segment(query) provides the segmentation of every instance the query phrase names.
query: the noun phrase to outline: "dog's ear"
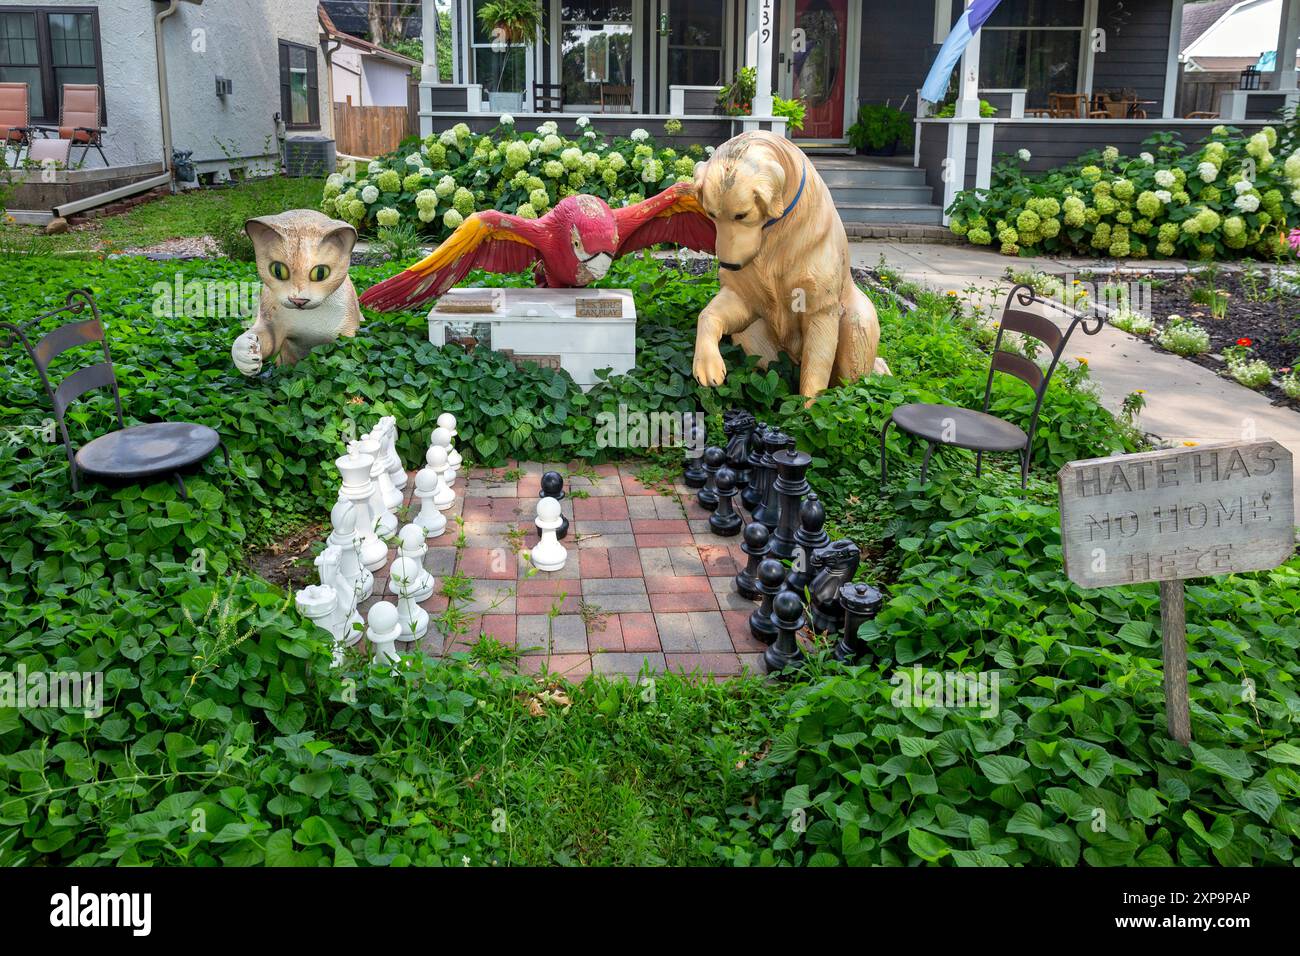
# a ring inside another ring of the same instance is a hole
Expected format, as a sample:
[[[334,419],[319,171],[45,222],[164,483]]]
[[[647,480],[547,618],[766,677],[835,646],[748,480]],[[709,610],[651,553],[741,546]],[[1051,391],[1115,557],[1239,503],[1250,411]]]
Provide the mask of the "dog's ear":
[[[752,182],[753,193],[756,204],[766,219],[776,218],[782,213],[786,182],[785,168],[773,157],[766,157],[756,164]]]

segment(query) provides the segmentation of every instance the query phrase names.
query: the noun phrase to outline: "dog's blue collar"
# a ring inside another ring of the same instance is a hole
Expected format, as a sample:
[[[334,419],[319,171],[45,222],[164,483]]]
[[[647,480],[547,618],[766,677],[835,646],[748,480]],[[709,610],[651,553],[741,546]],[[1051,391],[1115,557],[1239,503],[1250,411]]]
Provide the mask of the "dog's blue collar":
[[[763,228],[769,228],[784,219],[796,206],[803,192],[806,182],[807,161],[805,160],[802,171],[800,184],[795,196],[779,217],[772,219],[765,223]]]

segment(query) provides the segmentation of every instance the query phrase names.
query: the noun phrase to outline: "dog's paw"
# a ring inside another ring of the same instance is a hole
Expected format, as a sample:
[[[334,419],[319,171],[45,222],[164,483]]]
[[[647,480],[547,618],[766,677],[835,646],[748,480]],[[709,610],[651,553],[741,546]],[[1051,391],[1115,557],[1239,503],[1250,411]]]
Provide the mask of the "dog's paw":
[[[243,375],[251,377],[260,373],[263,365],[263,358],[261,351],[260,339],[256,333],[250,330],[245,332],[234,340],[231,350],[232,359],[236,367]]]
[[[722,384],[725,380],[727,372],[726,366],[719,352],[715,349],[707,351],[697,348],[693,364],[693,375],[698,382],[707,387],[715,387]]]

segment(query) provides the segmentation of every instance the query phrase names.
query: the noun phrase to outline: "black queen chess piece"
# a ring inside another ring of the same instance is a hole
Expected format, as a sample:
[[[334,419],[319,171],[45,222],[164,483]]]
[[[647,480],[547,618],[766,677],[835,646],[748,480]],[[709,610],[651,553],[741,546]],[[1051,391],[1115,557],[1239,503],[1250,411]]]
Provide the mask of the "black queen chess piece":
[[[781,593],[785,575],[785,570],[781,562],[771,558],[767,558],[759,563],[757,575],[763,598],[761,606],[751,614],[749,623],[752,636],[758,641],[769,645],[776,639],[777,629],[772,618],[773,600]]]
[[[816,493],[809,493],[799,508],[800,527],[795,533],[795,548],[791,569],[786,579],[786,588],[802,595],[815,573],[812,563],[812,557],[815,552],[829,543],[830,539],[824,528],[826,517],[825,509]]]
[[[558,501],[562,501],[565,497],[565,493],[562,474],[555,471],[549,471],[542,474],[538,498],[553,498]],[[569,522],[561,510],[561,523],[556,533],[557,540],[565,538],[569,527]]]
[[[718,471],[715,477],[715,488],[718,499],[716,510],[709,518],[710,528],[714,534],[723,537],[732,537],[740,532],[742,521],[734,506],[734,499],[737,495],[734,472],[724,465]]]
[[[769,673],[780,673],[803,665],[805,657],[797,642],[797,635],[807,622],[803,612],[804,607],[799,595],[792,591],[780,591],[773,601],[772,625],[777,632],[777,637],[764,652],[764,661]]]
[[[756,600],[763,597],[756,575],[759,564],[768,554],[770,536],[765,526],[758,522],[750,522],[745,527],[742,534],[743,538],[741,549],[748,557],[747,565],[736,574],[735,583],[737,592],[747,599]]]
[[[736,488],[740,491],[747,487],[749,480],[748,453],[749,437],[756,425],[754,416],[746,410],[731,410],[724,414],[723,430],[728,439],[725,449],[729,466],[735,474]]]
[[[765,444],[764,438],[768,428],[767,424],[759,421],[749,435],[747,445],[747,462],[749,469],[749,480],[741,496],[742,504],[752,515],[755,509],[762,503],[764,490],[762,484],[765,474],[760,465]]]
[[[702,461],[703,455],[702,446],[707,437],[706,431],[701,425],[693,425],[689,432],[684,461],[683,481],[688,487],[698,489],[704,487],[708,477]]]
[[[697,500],[701,507],[711,511],[718,507],[718,496],[716,486],[716,477],[719,470],[725,463],[725,453],[721,447],[711,446],[705,450],[703,458],[707,475],[707,481],[697,494]]]
[[[844,611],[838,602],[839,588],[852,580],[858,569],[861,557],[859,547],[850,540],[840,539],[814,552],[819,569],[810,584],[811,604],[810,623],[816,633],[837,634],[842,628]]]
[[[791,440],[789,436],[778,430],[769,430],[764,436],[764,451],[759,463],[763,471],[763,501],[752,513],[753,519],[762,522],[772,533],[778,528],[780,513],[780,497],[775,487],[777,476],[777,468],[774,458],[775,454],[786,449]]]
[[[787,447],[773,454],[773,459],[778,471],[769,496],[775,495],[778,500],[778,524],[771,543],[771,554],[784,561],[794,558],[796,543],[796,534],[800,520],[800,509],[804,498],[811,490],[805,476],[812,461],[811,455]]]
[[[835,644],[834,658],[844,663],[857,663],[869,649],[866,641],[859,636],[860,626],[876,617],[883,604],[883,597],[877,589],[864,583],[848,583],[841,586],[838,593],[838,599],[844,614],[843,632]]]

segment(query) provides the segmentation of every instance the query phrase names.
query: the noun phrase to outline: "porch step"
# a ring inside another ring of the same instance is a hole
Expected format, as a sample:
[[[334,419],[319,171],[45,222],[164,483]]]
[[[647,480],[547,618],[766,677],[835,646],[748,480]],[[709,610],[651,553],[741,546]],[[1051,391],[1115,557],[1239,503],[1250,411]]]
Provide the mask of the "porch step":
[[[940,225],[942,221],[942,211],[938,205],[918,203],[836,203],[837,209],[843,222],[892,223],[902,223],[928,225]]]
[[[925,185],[925,171],[909,165],[887,166],[824,166],[820,159],[812,163],[827,186],[907,185]]]
[[[932,203],[933,191],[926,181],[925,171],[912,165],[911,155],[888,157],[833,156],[822,155],[809,157],[827,186],[846,229],[852,224],[903,224],[921,226],[941,226],[943,210]]]
[[[870,184],[856,183],[845,185],[827,185],[837,207],[847,204],[927,204],[933,199],[933,189],[923,181],[918,184]]]

